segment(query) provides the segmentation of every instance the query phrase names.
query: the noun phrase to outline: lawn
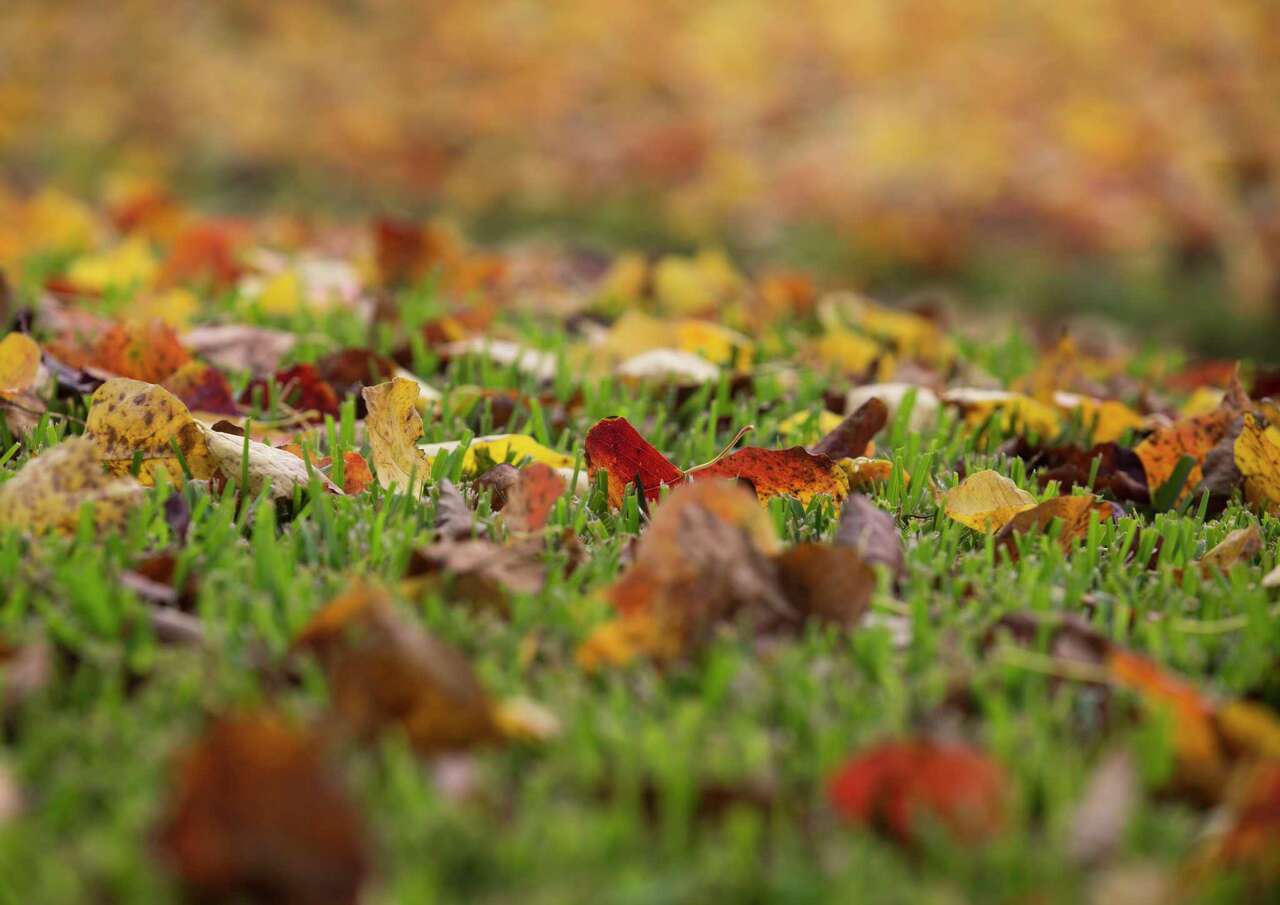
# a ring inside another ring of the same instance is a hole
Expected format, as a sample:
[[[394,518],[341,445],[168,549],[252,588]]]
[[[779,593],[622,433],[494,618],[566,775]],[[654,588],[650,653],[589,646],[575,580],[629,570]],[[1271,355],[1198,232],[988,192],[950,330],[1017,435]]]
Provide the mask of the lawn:
[[[0,901],[19,903],[230,901],[395,902],[1078,902],[1257,901],[1276,894],[1280,803],[1249,783],[1276,774],[1280,743],[1276,569],[1280,459],[1248,459],[1236,437],[1254,425],[1267,451],[1267,370],[1247,361],[1239,375],[1255,399],[1237,398],[1229,364],[1191,364],[1178,348],[1080,332],[1069,347],[1006,315],[884,306],[815,289],[805,277],[715,257],[603,257],[545,245],[481,248],[419,224],[347,222],[324,234],[258,221],[231,231],[184,210],[187,233],[109,230],[99,212],[62,199],[63,231],[35,239],[8,273],[6,329],[34,339],[41,371],[3,391],[0,571],[2,578]],[[862,403],[845,395],[860,388],[890,404],[862,478],[844,456],[811,455],[827,484],[769,495],[775,459],[734,472],[752,485],[685,483],[684,471],[735,448],[812,446]],[[761,626],[751,593],[721,589],[729,574],[774,570],[782,549],[846,550],[840,513],[860,494],[887,518],[905,553],[900,571],[867,548],[805,577],[783,628]],[[673,481],[646,481],[652,461],[621,477],[586,454],[593,425],[621,416],[681,472]],[[137,435],[103,429],[107,395],[122,377],[171,387],[190,431],[158,435],[140,400],[117,414]],[[493,466],[550,460],[561,483],[538,516],[518,518]],[[405,447],[389,451],[369,389],[388,382],[388,358],[416,387]],[[311,645],[317,614],[342,594],[377,600],[392,628],[335,617],[350,636]],[[989,533],[958,520],[957,485],[991,470],[1018,503],[1006,513],[979,495]],[[842,768],[876,749],[903,769],[871,776],[872,799],[861,812],[832,786]],[[46,495],[5,494],[86,433],[91,467],[60,476]],[[1018,510],[1094,487],[1097,509],[1082,521],[1007,525]],[[729,539],[699,561],[699,533],[663,511],[704,485],[710,536]],[[468,704],[455,688],[466,668],[422,645],[422,630],[469,662],[486,702]],[[306,749],[278,771],[215,736],[239,730],[252,750]],[[1039,479],[1065,446],[1087,463],[1077,482]],[[243,326],[227,348],[196,337],[206,325]],[[723,515],[712,505],[753,491],[759,511]],[[629,569],[642,587],[628,614],[614,591]],[[910,745],[954,756],[929,770],[907,758]],[[355,348],[361,373],[337,377],[333,354]],[[628,618],[645,620],[625,644],[600,633]],[[635,354],[667,349],[670,362],[630,371]],[[432,662],[396,673],[402,643]],[[85,509],[77,482],[115,488]],[[6,378],[18,373],[18,339],[0,355]],[[471,442],[502,432],[531,439],[503,447]],[[1145,437],[1168,448],[1154,459],[1133,455]],[[806,608],[821,596],[840,610],[832,619]],[[698,574],[693,588],[663,584],[684,569]],[[204,461],[216,440],[242,456]],[[443,549],[477,543],[478,564]],[[889,380],[914,386],[905,399],[886,395]],[[172,382],[189,358],[200,381]],[[256,468],[291,458],[265,484]],[[480,705],[483,730],[457,728]],[[503,362],[496,338],[526,351]],[[357,649],[367,672],[341,673]],[[1202,561],[1222,540],[1249,542]],[[1188,437],[1193,414],[1213,437]],[[679,542],[645,541],[660,526]]]

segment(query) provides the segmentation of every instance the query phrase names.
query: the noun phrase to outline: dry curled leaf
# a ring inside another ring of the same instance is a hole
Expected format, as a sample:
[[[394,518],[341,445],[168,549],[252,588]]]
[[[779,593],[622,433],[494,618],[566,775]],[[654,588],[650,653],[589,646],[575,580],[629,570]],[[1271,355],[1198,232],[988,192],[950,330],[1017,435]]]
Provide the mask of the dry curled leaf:
[[[415,381],[405,378],[396,378],[391,381],[362,389],[362,395],[368,410],[366,421],[374,470],[382,486],[411,495],[424,486],[430,474],[430,460],[417,444],[422,435],[423,423],[416,406],[420,388]]]
[[[854,824],[882,831],[906,846],[918,842],[926,821],[940,825],[961,842],[978,843],[997,833],[1004,825],[1008,781],[1001,767],[981,751],[962,744],[937,742],[926,739],[911,739],[881,744],[850,759],[831,777],[828,793],[833,807],[842,818]]]
[[[464,497],[452,481],[445,479],[440,482],[436,504],[435,528],[438,537],[443,540],[460,540],[470,538],[474,534],[475,526],[473,514]]]
[[[96,446],[92,439],[73,436],[29,461],[11,478],[0,486],[0,526],[16,527],[34,533],[52,529],[70,533],[76,529],[83,505],[92,503],[94,524],[103,532],[122,529],[130,512],[142,502],[145,488],[131,477],[104,474]]]
[[[880,398],[874,397],[864,403],[810,449],[812,453],[826,456],[835,461],[847,458],[856,458],[868,455],[867,447],[887,422],[889,414],[886,404]]]
[[[970,475],[943,495],[942,500],[946,515],[974,530],[986,533],[994,533],[1004,526],[1019,513],[1034,508],[1036,503],[1034,498],[1008,478],[988,469]]]
[[[173,769],[170,798],[156,834],[156,848],[194,898],[212,902],[289,903],[293,905],[355,905],[370,873],[370,856],[358,812],[325,763],[319,740],[267,714],[252,714],[215,720],[200,737],[178,753]]]
[[[206,363],[193,361],[185,364],[163,381],[161,385],[175,396],[191,411],[232,416],[239,416],[240,410],[234,399],[229,382],[221,372]]]
[[[821,622],[844,626],[854,626],[866,613],[877,585],[876,573],[854,548],[847,546],[829,546],[813,543],[798,544],[775,557],[779,585],[791,611],[782,615],[780,624],[800,624],[811,619]]]

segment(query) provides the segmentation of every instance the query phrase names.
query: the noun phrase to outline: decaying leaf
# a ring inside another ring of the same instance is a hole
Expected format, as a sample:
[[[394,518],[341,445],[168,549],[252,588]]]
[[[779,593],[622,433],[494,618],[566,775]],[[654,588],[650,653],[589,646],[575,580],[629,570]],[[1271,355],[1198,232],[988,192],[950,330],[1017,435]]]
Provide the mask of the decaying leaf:
[[[89,367],[111,375],[159,384],[190,360],[190,354],[169,325],[158,319],[148,321],[113,324],[91,345],[85,346],[74,337],[65,337],[50,344],[50,351],[66,364],[76,367]]]
[[[1155,431],[1138,445],[1134,451],[1143,464],[1149,491],[1153,495],[1170,480],[1183,457],[1190,457],[1195,462],[1178,496],[1179,501],[1187,496],[1202,480],[1202,465],[1206,456],[1226,435],[1232,424],[1250,405],[1237,379],[1233,381],[1231,389],[1216,409],[1205,414],[1183,419]]]
[[[1234,444],[1235,463],[1243,477],[1245,498],[1252,505],[1263,511],[1274,514],[1280,514],[1280,431],[1273,427],[1266,428],[1251,414],[1245,414],[1243,427]]]
[[[274,903],[301,905],[356,905],[370,872],[370,857],[359,813],[325,765],[319,740],[265,713],[218,719],[175,758],[169,803],[156,834],[157,850],[194,897],[204,901]]]
[[[136,460],[142,466],[138,476],[145,484],[154,482],[158,468],[167,471],[174,483],[184,480],[183,463],[194,479],[216,479],[246,484],[245,491],[256,495],[269,485],[275,499],[291,499],[296,488],[308,488],[313,472],[327,492],[343,492],[318,471],[309,470],[304,461],[286,450],[213,429],[195,420],[182,402],[160,386],[117,377],[104,383],[94,394],[85,434],[91,438],[103,465],[113,474],[128,474]]]
[[[901,578],[905,571],[905,564],[902,540],[894,517],[878,507],[862,494],[851,494],[843,505],[834,543],[854,548],[866,563],[885,565],[895,578]]]
[[[983,752],[963,744],[937,742],[926,739],[911,739],[880,744],[850,759],[831,777],[828,796],[837,813],[851,823],[884,832],[905,845],[917,843],[926,824],[939,824],[961,842],[978,843],[998,832],[1004,826],[1007,779],[1002,769]]]
[[[11,478],[0,486],[0,525],[15,527],[34,533],[52,529],[69,533],[75,531],[82,506],[92,503],[94,524],[101,530],[118,530],[122,528],[130,512],[141,503],[145,489],[133,477],[104,474],[97,447],[92,440],[84,437],[72,437],[45,451],[28,462]]]
[[[182,344],[194,354],[226,371],[247,371],[256,376],[264,375],[275,371],[283,357],[291,351],[297,340],[293,333],[240,324],[200,326],[183,335]]]
[[[1058,536],[1058,543],[1065,552],[1070,552],[1076,544],[1087,536],[1089,525],[1095,520],[1100,521],[1116,518],[1116,506],[1090,494],[1074,496],[1057,496],[1013,516],[996,535],[996,543],[1004,546],[1012,557],[1016,557],[1017,551],[1015,536],[1026,532],[1047,530],[1055,520],[1061,523],[1061,530]]]
[[[396,378],[391,381],[362,389],[362,395],[368,410],[366,421],[374,470],[381,485],[411,495],[423,487],[430,475],[430,460],[417,444],[422,435],[423,421],[416,407],[419,390],[417,383],[406,378]]]
[[[403,732],[417,752],[432,754],[493,742],[534,729],[537,720],[508,713],[499,720],[500,711],[478,681],[464,657],[401,616],[386,591],[358,582],[320,611],[296,638],[294,649],[315,654],[328,678],[334,712],[355,735],[368,736],[396,727]]]
[[[974,530],[986,533],[994,533],[1010,522],[1018,513],[1032,509],[1037,505],[1033,496],[1016,486],[1013,481],[993,470],[987,469],[970,475],[943,495],[942,500],[946,515]]]
[[[218,370],[202,362],[193,361],[185,364],[163,381],[162,386],[176,397],[191,411],[232,416],[238,416],[240,412],[226,377]]]

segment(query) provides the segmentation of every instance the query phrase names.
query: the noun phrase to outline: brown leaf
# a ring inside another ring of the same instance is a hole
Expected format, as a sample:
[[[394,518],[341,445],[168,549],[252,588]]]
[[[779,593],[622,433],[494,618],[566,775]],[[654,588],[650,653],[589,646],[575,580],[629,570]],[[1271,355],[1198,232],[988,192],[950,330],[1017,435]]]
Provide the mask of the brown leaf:
[[[226,371],[247,371],[257,377],[274,372],[285,355],[291,351],[297,340],[293,333],[239,324],[202,326],[191,330],[182,337],[182,342],[192,353]]]
[[[867,446],[888,421],[888,408],[881,399],[873,397],[844,419],[839,425],[810,448],[811,453],[826,456],[834,461],[846,458],[855,458],[868,455]]]
[[[1075,496],[1061,496],[1049,499],[1031,509],[1018,513],[996,534],[995,541],[1007,551],[1011,558],[1017,559],[1016,535],[1033,531],[1046,531],[1055,520],[1061,522],[1061,531],[1058,537],[1058,543],[1065,552],[1071,552],[1078,542],[1086,538],[1090,523],[1096,519],[1100,522],[1116,518],[1116,508],[1114,504],[1102,500],[1091,494]]]
[[[441,540],[459,540],[471,538],[475,528],[473,514],[464,497],[452,481],[445,479],[440,482],[437,502],[435,527],[437,535]]]
[[[1207,552],[1196,562],[1205,576],[1209,575],[1215,570],[1226,574],[1236,562],[1251,560],[1261,552],[1263,543],[1260,527],[1257,522],[1251,522],[1248,527],[1232,531],[1220,542]]]
[[[526,546],[501,546],[485,539],[444,540],[413,550],[406,579],[406,587],[411,590],[421,587],[444,586],[451,597],[505,614],[510,611],[510,594],[534,594],[541,589],[544,577],[543,565],[536,557],[541,551],[541,544],[536,550]]]
[[[656,509],[650,526],[641,537],[633,563],[606,593],[620,618],[597,629],[579,651],[579,661],[588,668],[626,662],[640,655],[662,660],[676,658],[692,646],[705,641],[717,624],[742,621],[756,628],[794,621],[794,612],[778,586],[777,567],[771,558],[779,546],[770,520],[750,493],[733,482],[715,481],[679,486]]]
[[[493,511],[501,511],[506,504],[509,492],[518,479],[519,471],[516,467],[508,463],[501,463],[494,466],[476,478],[475,483],[479,489],[489,489],[491,493],[491,507]]]
[[[842,507],[840,519],[834,543],[854,548],[866,563],[884,565],[897,580],[905,574],[905,564],[902,540],[895,520],[892,515],[879,508],[867,497],[861,494],[851,494]]]
[[[385,591],[359,582],[324,607],[299,634],[293,649],[314,653],[328,677],[333,710],[352,733],[367,737],[396,726],[404,732],[417,752],[429,754],[499,740],[492,703],[463,656],[402,617]]]
[[[203,901],[285,903],[292,905],[355,905],[370,873],[370,858],[358,812],[325,765],[318,740],[269,715],[251,714],[215,720],[200,737],[178,753],[172,772],[172,792],[156,836],[157,850],[193,896]]]
[[[795,625],[811,619],[843,626],[853,626],[865,615],[877,585],[875,570],[851,547],[805,543],[791,548],[775,558],[781,590],[793,611],[785,616]]]

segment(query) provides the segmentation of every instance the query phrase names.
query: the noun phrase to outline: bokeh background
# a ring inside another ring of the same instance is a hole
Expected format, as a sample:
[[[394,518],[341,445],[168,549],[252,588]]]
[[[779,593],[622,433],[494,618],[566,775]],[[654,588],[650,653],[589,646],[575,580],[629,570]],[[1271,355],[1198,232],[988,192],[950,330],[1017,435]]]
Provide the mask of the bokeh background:
[[[451,214],[485,239],[550,229],[577,241],[656,248],[724,246],[748,264],[765,260],[812,267],[886,294],[933,283],[1028,310],[1102,311],[1137,324],[1175,324],[1204,351],[1267,353],[1280,303],[1280,5],[1268,0],[1078,0],[1074,3],[995,0],[680,0],[430,0],[194,0],[86,2],[6,0],[0,20],[0,162],[7,192],[21,194],[54,184],[99,197],[127,177],[158,180],[218,211],[285,205],[344,213]]]

